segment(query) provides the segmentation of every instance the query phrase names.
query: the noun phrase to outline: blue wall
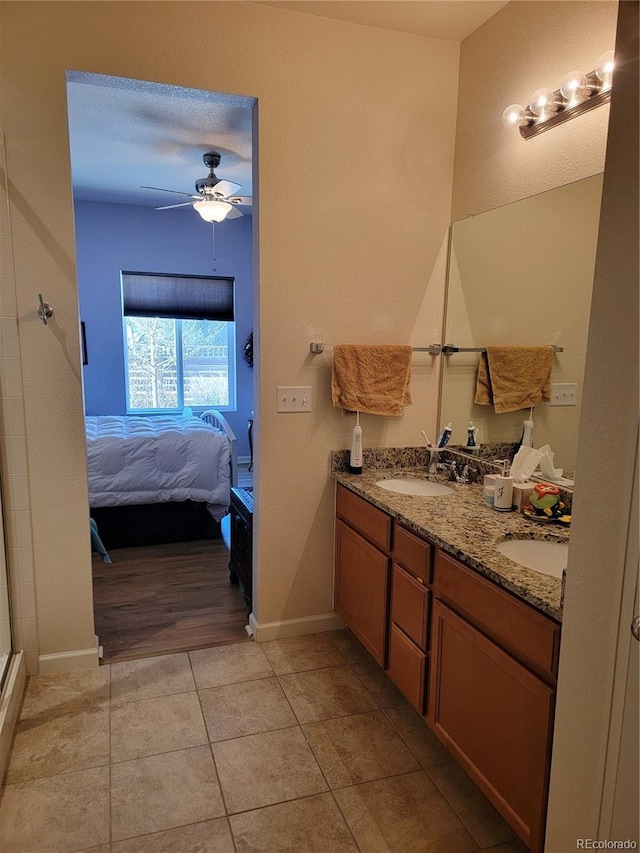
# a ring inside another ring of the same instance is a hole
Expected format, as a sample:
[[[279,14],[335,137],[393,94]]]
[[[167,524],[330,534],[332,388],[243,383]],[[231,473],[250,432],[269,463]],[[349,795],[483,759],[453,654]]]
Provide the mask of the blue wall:
[[[75,202],[75,215],[80,317],[85,324],[88,364],[83,367],[85,411],[87,415],[110,414],[126,414],[125,377],[120,288],[120,270],[207,275],[215,274],[235,277],[236,329],[237,412],[224,413],[238,439],[238,455],[248,457],[247,420],[253,408],[253,373],[242,357],[244,343],[253,326],[252,303],[252,220],[249,216],[215,225],[216,264],[214,270],[212,228],[191,209],[157,211],[139,206]]]

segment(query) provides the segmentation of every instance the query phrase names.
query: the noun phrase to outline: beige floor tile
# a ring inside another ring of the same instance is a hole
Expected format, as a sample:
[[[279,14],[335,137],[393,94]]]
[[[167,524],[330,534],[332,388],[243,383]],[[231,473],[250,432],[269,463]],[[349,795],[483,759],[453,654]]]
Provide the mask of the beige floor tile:
[[[207,735],[197,692],[189,692],[115,705],[111,710],[111,762],[124,761],[169,751],[187,748],[207,743]]]
[[[47,851],[67,853],[107,844],[109,840],[109,821],[108,766],[67,773],[45,779],[5,786],[0,809],[0,849],[5,853],[43,853]]]
[[[370,710],[377,710],[377,704],[348,665],[284,675],[279,677],[280,682],[290,703],[300,723],[308,723]]]
[[[326,783],[301,730],[294,727],[211,744],[227,808],[229,814],[252,809],[318,793],[328,790]]]
[[[330,794],[321,794],[231,816],[230,821],[238,853],[258,853],[258,851],[302,853],[357,853],[358,849],[344,820]]]
[[[450,764],[429,768],[428,774],[481,847],[494,846],[515,839],[515,834],[509,826],[458,764],[454,762]]]
[[[478,845],[424,772],[420,771],[402,776],[397,776],[335,791],[334,795],[343,814],[361,849],[370,853],[392,851],[400,853],[470,853],[477,850]]]
[[[425,722],[415,710],[408,705],[404,706],[385,710],[385,714],[413,754],[418,760],[423,768],[428,768],[444,764],[451,763],[454,759],[431,731]]]
[[[294,726],[298,723],[277,678],[263,679],[201,690],[199,694],[210,741],[218,741]]]
[[[111,853],[234,853],[234,846],[227,818],[220,818],[214,820],[143,836],[128,840],[114,843],[111,848]]]
[[[369,653],[350,631],[346,629],[326,632],[326,636],[330,639],[349,663],[362,662],[371,662],[373,659]]]
[[[111,701],[112,705],[176,693],[183,693],[195,690],[195,684],[187,652],[122,662],[111,665]]]
[[[420,769],[419,764],[406,747],[382,711],[378,711],[324,721],[303,726],[303,731],[331,788],[342,787]]]
[[[343,664],[345,659],[328,636],[322,633],[269,641],[260,644],[277,675]]]
[[[526,846],[520,839],[517,838],[509,842],[488,848],[485,848],[481,853],[530,853],[529,849]]]
[[[352,664],[353,669],[381,708],[400,707],[408,703],[390,679],[374,660],[362,661]]]
[[[162,754],[111,765],[111,804],[112,840],[117,841],[224,816],[224,807],[210,749],[206,746]]]
[[[111,848],[109,844],[101,845],[97,847],[86,848],[82,851],[78,851],[78,853],[111,853]]]
[[[83,711],[55,716],[33,717],[19,722],[16,727],[7,776],[7,783],[23,782],[75,770],[79,770],[109,764],[109,708],[96,706],[93,710]]]
[[[20,717],[22,720],[49,715],[67,714],[107,705],[109,700],[110,666],[103,666],[96,669],[40,676],[33,676],[29,678]]]
[[[273,670],[266,656],[258,644],[254,642],[243,643],[198,650],[189,653],[198,689],[206,688],[270,677],[274,675]]]

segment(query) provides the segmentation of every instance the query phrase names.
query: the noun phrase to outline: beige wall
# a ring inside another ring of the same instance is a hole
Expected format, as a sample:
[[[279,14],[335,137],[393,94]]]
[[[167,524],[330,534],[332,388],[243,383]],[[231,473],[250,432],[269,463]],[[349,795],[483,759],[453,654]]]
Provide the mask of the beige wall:
[[[73,231],[65,99],[65,70],[82,70],[258,97],[259,205],[257,212],[259,255],[257,402],[258,595],[256,615],[260,624],[315,616],[332,612],[332,483],[328,476],[329,450],[347,446],[352,423],[329,405],[329,357],[308,354],[311,340],[426,344],[439,335],[443,288],[443,247],[450,214],[459,46],[455,43],[383,31],[248,3],[44,3],[2,3],[2,123],[6,134],[30,479],[40,655],[51,661],[79,649],[90,664],[93,629]],[[437,364],[419,355],[414,366],[414,405],[399,420],[363,418],[365,444],[415,444],[421,428],[434,428],[437,402]],[[311,384],[315,408],[310,415],[275,415],[275,385]],[[40,290],[55,309],[54,321],[45,329],[32,310]]]
[[[626,678],[626,655],[631,641],[637,657],[637,644],[629,638],[638,581],[638,407],[639,369],[638,334],[639,296],[638,113],[638,2],[623,2],[621,10],[616,56],[618,62],[611,106],[611,124],[607,148],[602,207],[585,376],[585,387],[578,452],[579,486],[575,496],[565,600],[547,836],[547,853],[559,853],[576,848],[576,837],[625,841],[611,835],[612,780],[605,777],[605,761],[616,763],[621,721],[618,693]],[[631,839],[640,844],[638,805],[624,793],[617,805],[626,802],[628,811],[621,823],[632,829]],[[632,757],[636,774],[628,783],[638,785],[638,754]],[[613,508],[603,521],[601,507]],[[608,442],[610,426],[614,426],[613,440]],[[616,657],[621,665],[615,671]]]
[[[590,71],[604,52],[614,48],[617,2],[528,2],[510,2],[462,43],[460,67],[460,86],[456,140],[453,215],[455,221],[600,172],[603,168],[609,106],[603,106],[530,140],[523,140],[517,130],[503,128],[501,121],[502,110],[514,102],[524,105],[537,88],[557,89],[563,77],[573,70]]]

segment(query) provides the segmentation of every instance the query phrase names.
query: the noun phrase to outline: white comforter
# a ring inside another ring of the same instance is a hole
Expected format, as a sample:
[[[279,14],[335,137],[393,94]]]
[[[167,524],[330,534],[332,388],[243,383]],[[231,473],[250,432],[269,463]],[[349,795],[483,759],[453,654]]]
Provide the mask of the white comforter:
[[[194,416],[104,416],[87,416],[86,428],[90,507],[102,507],[190,500],[206,502],[211,513],[218,520],[227,512],[230,496],[230,444],[226,434]]]

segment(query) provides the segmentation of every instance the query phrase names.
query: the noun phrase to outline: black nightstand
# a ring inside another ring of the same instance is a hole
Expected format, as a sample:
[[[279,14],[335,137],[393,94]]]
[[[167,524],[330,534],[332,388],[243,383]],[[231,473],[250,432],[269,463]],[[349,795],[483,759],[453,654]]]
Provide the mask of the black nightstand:
[[[232,488],[230,503],[230,558],[229,567],[231,584],[241,584],[246,604],[251,612],[252,606],[252,532],[253,500],[252,489]]]

